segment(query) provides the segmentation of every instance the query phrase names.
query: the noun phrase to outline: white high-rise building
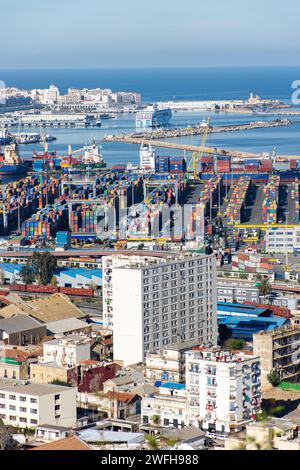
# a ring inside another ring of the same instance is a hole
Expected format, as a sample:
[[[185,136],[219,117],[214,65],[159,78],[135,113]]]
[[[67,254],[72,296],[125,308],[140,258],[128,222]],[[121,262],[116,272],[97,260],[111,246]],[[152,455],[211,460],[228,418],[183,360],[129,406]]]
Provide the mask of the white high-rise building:
[[[260,409],[261,397],[260,366],[260,358],[242,353],[234,353],[216,348],[212,349],[196,348],[186,354],[186,369],[187,413],[189,417],[189,424],[199,425],[204,429],[225,433],[242,428],[246,424],[255,420]]]
[[[111,263],[109,275],[106,280],[105,257],[103,261],[103,285],[104,323],[108,317],[113,328],[114,348],[114,359],[123,361],[124,365],[132,364],[144,361],[147,353],[157,351],[170,345],[198,339],[198,344],[207,346],[216,344],[217,336],[216,291],[216,268],[215,257],[195,254],[175,254],[166,253],[148,257],[142,256],[129,259],[125,263],[123,257],[119,257],[121,265],[117,266],[118,260]],[[109,280],[109,291],[105,284]],[[111,307],[108,313],[107,306]]]

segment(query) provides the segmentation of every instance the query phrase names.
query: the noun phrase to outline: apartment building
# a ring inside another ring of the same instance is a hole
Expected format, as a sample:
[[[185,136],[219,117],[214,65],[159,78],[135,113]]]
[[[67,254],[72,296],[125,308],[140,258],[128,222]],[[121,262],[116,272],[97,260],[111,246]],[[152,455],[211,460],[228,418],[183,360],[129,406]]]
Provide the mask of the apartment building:
[[[146,377],[152,381],[161,381],[183,383],[185,382],[185,361],[186,363],[185,353],[198,344],[198,340],[193,340],[185,343],[181,343],[170,346],[155,353],[148,353],[146,356]]]
[[[188,424],[202,427],[206,430],[227,433],[241,428],[248,423],[256,420],[257,414],[260,409],[261,394],[260,373],[260,362],[258,357],[239,353],[234,353],[217,348],[209,349],[198,348],[186,353],[186,382],[187,404]]]
[[[250,302],[259,303],[260,300],[259,287],[256,282],[219,278],[217,281],[217,292],[218,302],[222,302],[235,303],[233,302],[243,303],[247,301]]]
[[[24,383],[0,380],[0,417],[6,425],[32,428],[41,425],[51,425],[67,427],[73,427],[76,423],[76,388],[52,385]]]
[[[141,407],[141,420],[143,429],[147,429],[152,426],[156,427],[163,427],[182,428],[185,426],[187,419],[187,405],[185,385],[176,383],[166,383],[159,387],[158,393],[153,394],[143,397]]]
[[[271,386],[270,385],[267,376],[272,371],[277,371],[280,375],[281,379],[285,381],[297,383],[300,381],[300,368],[299,364],[300,360],[300,327],[296,325],[294,326],[288,325],[281,328],[276,329],[272,331],[263,331],[254,335],[253,336],[253,351],[255,355],[260,357],[261,365],[261,381],[263,390]]]
[[[124,366],[136,363],[143,362],[148,352],[155,352],[168,346],[195,340],[202,345],[215,345],[217,340],[216,289],[216,270],[215,257],[196,254],[184,254],[180,255],[166,254],[153,259],[142,258],[133,262],[128,262],[121,266],[112,267],[110,274],[111,282],[110,296],[107,290],[103,291],[104,305],[108,299],[112,308],[113,319],[114,353],[114,359],[123,361]]]

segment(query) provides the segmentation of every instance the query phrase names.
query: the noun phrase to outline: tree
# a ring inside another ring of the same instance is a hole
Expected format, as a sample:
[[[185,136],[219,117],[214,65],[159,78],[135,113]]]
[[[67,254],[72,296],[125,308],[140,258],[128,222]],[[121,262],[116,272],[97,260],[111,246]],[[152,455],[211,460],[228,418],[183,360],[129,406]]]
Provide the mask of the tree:
[[[218,327],[218,333],[219,343],[222,347],[226,341],[230,338],[232,334],[232,330],[222,323],[220,323]]]
[[[151,419],[153,420],[151,421],[155,424],[158,424],[160,419],[161,418],[157,415],[153,415]]]
[[[50,279],[50,284],[53,286],[57,286],[58,282],[56,276],[52,276],[51,281]]]
[[[3,421],[1,419],[0,421],[0,450],[11,450],[16,448],[18,444],[14,440],[12,435],[13,431],[11,427],[4,425]]]
[[[147,441],[148,446],[150,450],[158,450],[160,446],[160,443],[158,438],[150,434],[146,434],[145,436],[145,440]]]
[[[274,370],[273,370],[268,374],[267,378],[270,384],[274,387],[280,386],[281,380],[280,376],[278,372]]]
[[[245,342],[243,339],[239,339],[229,338],[225,343],[225,347],[231,350],[242,350],[244,347],[246,343]]]
[[[268,280],[269,279],[262,279],[259,285],[259,291],[260,295],[265,296],[269,294],[271,289],[270,284]]]
[[[36,273],[39,282],[43,285],[49,284],[57,265],[57,261],[55,257],[51,253],[47,252],[41,253],[36,251],[32,258],[32,264]]]
[[[21,278],[25,284],[32,284],[35,280],[36,279],[35,274],[33,267],[27,264],[21,267],[20,274],[19,274]]]

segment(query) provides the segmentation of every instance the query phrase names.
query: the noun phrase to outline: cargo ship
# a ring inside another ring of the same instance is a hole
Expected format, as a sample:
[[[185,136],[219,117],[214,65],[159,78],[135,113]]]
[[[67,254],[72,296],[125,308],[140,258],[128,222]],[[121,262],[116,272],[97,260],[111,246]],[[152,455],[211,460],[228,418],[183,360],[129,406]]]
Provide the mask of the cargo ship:
[[[12,143],[5,146],[4,149],[4,153],[0,153],[0,176],[17,175],[23,175],[30,171],[31,167],[31,161],[23,162],[19,154],[19,151],[17,143]]]
[[[160,109],[156,106],[148,106],[145,110],[139,111],[136,115],[136,128],[147,127],[159,127],[163,126],[168,125],[172,117],[172,110],[169,108],[164,109]]]
[[[101,153],[101,148],[94,140],[92,144],[84,147],[78,151],[72,152],[70,145],[69,147],[68,156],[60,156],[55,152],[49,152],[47,146],[43,154],[33,153],[33,171],[37,172],[50,171],[73,172],[85,170],[99,170],[106,168],[106,164]],[[72,155],[80,151],[83,151],[83,155],[76,157]]]

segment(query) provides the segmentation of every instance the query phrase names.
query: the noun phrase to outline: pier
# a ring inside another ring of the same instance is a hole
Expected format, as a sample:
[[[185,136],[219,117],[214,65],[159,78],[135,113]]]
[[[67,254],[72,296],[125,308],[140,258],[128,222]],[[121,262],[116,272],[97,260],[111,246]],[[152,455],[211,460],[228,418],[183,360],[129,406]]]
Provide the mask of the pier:
[[[206,124],[191,127],[170,129],[154,129],[156,130],[128,134],[127,136],[131,138],[144,138],[148,140],[174,138],[203,135],[206,130]],[[271,121],[258,121],[235,125],[213,126],[209,126],[208,133],[210,134],[228,132],[240,132],[249,130],[288,126],[293,124],[293,121],[286,119],[278,119]],[[112,140],[110,137],[105,140]]]

